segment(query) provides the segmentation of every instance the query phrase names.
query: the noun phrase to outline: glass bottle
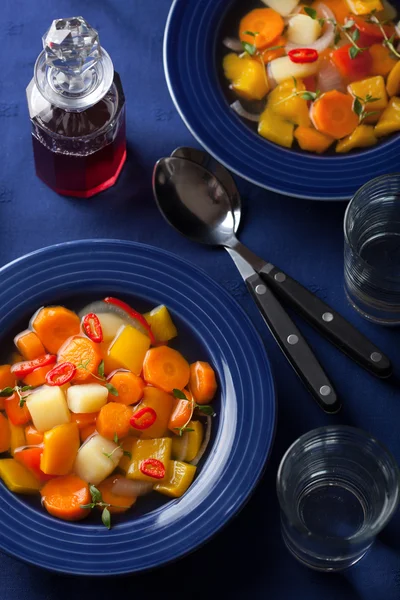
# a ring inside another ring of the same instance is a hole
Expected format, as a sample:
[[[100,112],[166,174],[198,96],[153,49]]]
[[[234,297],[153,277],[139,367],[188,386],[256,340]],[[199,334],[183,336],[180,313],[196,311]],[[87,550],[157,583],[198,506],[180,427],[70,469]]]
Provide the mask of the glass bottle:
[[[112,62],[107,52],[100,46],[98,34],[82,17],[54,20],[50,28],[43,37],[43,50],[36,61],[33,78],[27,88],[27,97],[32,129],[33,148],[36,174],[51,188],[61,195],[88,198],[110,187],[116,182],[126,158],[125,99],[119,75],[114,71]]]

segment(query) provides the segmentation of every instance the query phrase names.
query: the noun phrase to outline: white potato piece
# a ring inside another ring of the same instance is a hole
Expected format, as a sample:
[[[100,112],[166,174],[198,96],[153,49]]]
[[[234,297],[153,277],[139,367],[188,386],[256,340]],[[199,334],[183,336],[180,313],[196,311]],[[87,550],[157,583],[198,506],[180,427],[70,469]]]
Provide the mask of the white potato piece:
[[[33,423],[35,428],[41,432],[45,432],[56,426],[70,422],[71,418],[64,392],[60,387],[53,387],[44,385],[34,392],[29,395],[26,401],[26,405],[32,418]]]
[[[287,33],[289,42],[301,45],[307,47],[311,45],[320,37],[322,29],[320,23],[316,20],[311,18],[310,16],[300,14],[293,17],[289,20]]]
[[[73,470],[77,476],[81,478],[85,481],[96,486],[112,473],[117,466],[123,454],[123,450],[112,441],[111,441],[97,434],[92,437],[79,449]]]
[[[261,0],[264,4],[278,12],[281,16],[286,17],[296,8],[299,3],[299,0]]]
[[[96,313],[97,316],[100,322],[103,334],[103,342],[111,342],[117,334],[118,330],[127,323],[121,317],[115,314],[111,313]]]
[[[288,79],[293,78],[304,78],[313,75],[318,71],[319,65],[319,61],[312,63],[305,63],[301,64],[292,62],[288,56],[275,59],[270,62],[268,68],[268,75],[279,84]]]
[[[83,384],[70,386],[67,391],[67,400],[70,411],[74,413],[88,413],[97,412],[107,403],[108,391],[106,387],[100,384],[94,383],[87,384]]]

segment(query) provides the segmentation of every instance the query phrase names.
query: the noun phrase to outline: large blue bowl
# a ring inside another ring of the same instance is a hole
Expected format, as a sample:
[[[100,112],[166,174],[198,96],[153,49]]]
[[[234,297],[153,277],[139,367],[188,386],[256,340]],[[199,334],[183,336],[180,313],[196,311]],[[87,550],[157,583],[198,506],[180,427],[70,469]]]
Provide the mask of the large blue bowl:
[[[142,310],[161,303],[168,305],[177,324],[182,343],[179,347],[190,360],[210,360],[215,366],[218,374],[220,394],[215,403],[217,412],[210,449],[199,469],[199,474],[186,494],[179,500],[155,500],[142,498],[130,513],[117,519],[110,532],[101,525],[99,513],[91,515],[91,521],[68,523],[53,518],[40,506],[39,499],[13,495],[0,481],[0,549],[27,562],[57,572],[95,576],[132,573],[158,566],[181,557],[205,542],[233,517],[243,505],[259,479],[273,442],[275,422],[275,395],[272,375],[262,342],[248,318],[232,297],[203,272],[170,253],[148,246],[119,241],[89,240],[56,245],[25,256],[0,269],[0,328],[2,345],[23,326],[37,307],[62,301],[73,306],[106,295],[120,296]]]
[[[203,147],[219,161],[238,175],[262,187],[291,196],[316,200],[348,200],[366,181],[383,174],[399,171],[400,138],[395,136],[375,147],[347,155],[335,156],[319,156],[300,151],[285,149],[262,138],[231,110],[225,94],[227,83],[222,81],[221,64],[222,30],[232,8],[238,5],[238,0],[175,0],[172,5],[166,28],[164,44],[164,63],[167,82],[174,102],[187,127]],[[246,11],[245,5],[241,14]]]

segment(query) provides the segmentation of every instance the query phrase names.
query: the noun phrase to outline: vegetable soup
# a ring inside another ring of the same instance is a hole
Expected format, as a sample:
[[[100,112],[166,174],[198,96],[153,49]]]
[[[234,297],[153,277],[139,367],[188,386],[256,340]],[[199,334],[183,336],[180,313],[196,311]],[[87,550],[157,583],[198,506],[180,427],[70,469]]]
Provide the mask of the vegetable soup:
[[[214,410],[211,404],[217,391],[216,377],[211,364],[201,360],[191,363],[169,343],[179,335],[166,305],[159,306],[142,315],[120,299],[108,297],[103,300],[91,303],[78,313],[63,306],[42,306],[33,316],[27,328],[14,337],[15,348],[9,364],[0,365],[0,478],[10,491],[19,494],[40,495],[43,507],[54,517],[69,521],[77,521],[97,512],[104,526],[110,528],[113,514],[124,513],[133,507],[139,497],[155,492],[171,498],[179,498],[186,492],[195,477],[197,466],[209,443]]]
[[[258,133],[271,142],[287,148],[299,148],[306,151],[321,154],[333,148],[336,153],[346,153],[352,150],[374,146],[381,139],[400,130],[400,29],[395,8],[385,0],[329,0],[303,3],[298,0],[258,0],[249,12],[247,3],[236,24],[236,37],[224,37],[223,45],[229,50],[222,59],[224,76],[230,83],[229,88],[236,98],[231,107],[241,117],[257,124]]]

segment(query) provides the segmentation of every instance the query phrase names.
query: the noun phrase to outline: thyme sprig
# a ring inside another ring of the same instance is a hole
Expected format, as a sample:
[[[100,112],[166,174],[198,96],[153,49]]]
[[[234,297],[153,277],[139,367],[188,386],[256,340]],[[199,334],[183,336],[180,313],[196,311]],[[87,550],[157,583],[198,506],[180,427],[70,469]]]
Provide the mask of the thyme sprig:
[[[107,382],[104,371],[104,360],[101,361],[98,368],[98,376],[91,372],[87,367],[90,362],[90,358],[84,361],[77,365],[77,369],[82,369],[87,371],[91,373],[94,378],[100,381],[104,382],[105,386],[112,395],[119,396],[118,391],[111,383]]]

